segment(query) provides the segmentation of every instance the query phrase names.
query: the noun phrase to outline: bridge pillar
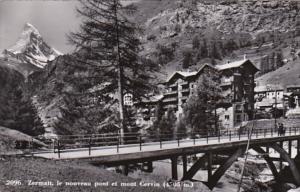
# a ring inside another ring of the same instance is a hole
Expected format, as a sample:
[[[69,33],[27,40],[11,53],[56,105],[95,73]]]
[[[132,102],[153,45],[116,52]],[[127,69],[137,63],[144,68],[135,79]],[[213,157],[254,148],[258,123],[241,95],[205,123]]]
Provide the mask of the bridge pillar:
[[[282,156],[280,153],[280,159],[279,164],[280,162],[279,170],[282,171],[283,167]],[[283,148],[283,142],[282,141],[280,142],[279,143],[280,148]]]
[[[172,178],[174,180],[178,180],[177,164],[177,161],[178,157],[172,157],[171,160],[171,164]]]
[[[146,169],[142,168],[145,169],[143,170],[149,173],[152,173],[153,171],[153,162],[152,161],[148,161],[148,162],[143,163],[143,167],[146,167]]]
[[[297,155],[299,155],[300,147],[300,139],[298,139],[297,142]]]
[[[187,171],[187,156],[185,155],[182,156],[183,168],[183,176],[186,175]]]
[[[292,156],[292,148],[291,150],[292,145],[292,141],[288,141],[288,153],[291,158]]]
[[[148,163],[148,170],[149,172],[153,172],[153,163],[154,162],[150,161]]]
[[[208,177],[208,181],[209,183],[211,176],[212,178],[212,153],[210,152],[208,152],[207,157],[207,165]]]
[[[127,165],[122,165],[121,168],[121,173],[126,176],[128,175],[129,171],[129,166]]]

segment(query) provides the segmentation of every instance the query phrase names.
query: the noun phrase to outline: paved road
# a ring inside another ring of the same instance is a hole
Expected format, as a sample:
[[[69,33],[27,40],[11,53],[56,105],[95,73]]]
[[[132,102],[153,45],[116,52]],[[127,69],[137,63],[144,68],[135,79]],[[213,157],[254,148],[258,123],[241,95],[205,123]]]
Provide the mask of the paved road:
[[[157,152],[165,150],[165,151],[175,149],[185,148],[190,147],[211,146],[222,145],[226,144],[231,143],[231,144],[244,142],[248,140],[248,138],[245,134],[239,137],[237,136],[232,136],[231,138],[227,136],[222,136],[219,141],[218,137],[210,137],[207,143],[207,138],[196,139],[194,144],[194,139],[188,139],[180,140],[178,146],[178,141],[166,141],[162,142],[162,149],[159,142],[145,143],[142,144],[141,149],[139,144],[135,144],[121,145],[119,147],[119,151],[117,151],[117,147],[115,146],[93,147],[91,150],[91,155],[88,148],[81,148],[65,150],[61,150],[60,154],[56,153],[52,150],[53,151],[36,152],[32,155],[36,156],[51,159],[71,159],[84,158],[99,157],[115,155],[130,154],[149,152]],[[272,138],[278,138],[283,137],[276,134],[271,135],[271,132],[266,134],[255,134],[252,136],[252,140],[262,140]],[[299,135],[300,137],[300,133],[291,132],[291,134],[287,133],[285,137]]]

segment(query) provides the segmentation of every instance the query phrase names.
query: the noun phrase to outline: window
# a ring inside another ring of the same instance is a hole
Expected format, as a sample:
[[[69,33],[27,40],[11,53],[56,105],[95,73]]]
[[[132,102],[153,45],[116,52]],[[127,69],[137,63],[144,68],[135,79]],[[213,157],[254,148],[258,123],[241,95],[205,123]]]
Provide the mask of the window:
[[[127,106],[133,106],[132,95],[133,94],[125,94],[124,97],[124,105]]]
[[[239,123],[243,120],[241,120],[241,115],[237,115],[236,118],[236,122]]]
[[[194,87],[195,87],[193,82],[192,84],[191,82],[190,86],[192,90]]]
[[[229,120],[230,116],[229,115],[225,115],[225,120]]]
[[[242,110],[242,105],[236,105],[236,110]]]

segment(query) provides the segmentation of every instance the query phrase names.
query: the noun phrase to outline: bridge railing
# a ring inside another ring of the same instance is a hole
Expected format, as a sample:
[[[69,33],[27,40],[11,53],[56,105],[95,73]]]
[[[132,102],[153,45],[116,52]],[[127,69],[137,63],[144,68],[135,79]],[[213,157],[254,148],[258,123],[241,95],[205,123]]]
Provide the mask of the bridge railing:
[[[54,153],[58,153],[59,157],[62,152],[73,150],[88,150],[89,155],[91,155],[92,151],[100,147],[104,147],[116,150],[118,152],[125,146],[134,146],[138,147],[141,152],[145,146],[154,145],[158,145],[162,149],[164,145],[172,143],[177,145],[179,147],[184,143],[189,142],[193,145],[195,145],[200,141],[203,143],[204,140],[208,144],[213,142],[215,143],[219,143],[225,140],[230,141],[246,140],[250,137],[253,139],[259,138],[274,137],[293,135],[300,135],[300,128],[294,127],[290,127],[285,129],[285,134],[279,132],[278,129],[253,129],[252,133],[250,129],[244,130],[235,129],[231,130],[221,130],[209,132],[209,131],[188,132],[184,133],[171,133],[159,132],[161,133],[153,132],[149,132],[145,134],[139,133],[125,133],[122,137],[119,133],[103,134],[75,135],[62,135],[52,140],[52,145]]]

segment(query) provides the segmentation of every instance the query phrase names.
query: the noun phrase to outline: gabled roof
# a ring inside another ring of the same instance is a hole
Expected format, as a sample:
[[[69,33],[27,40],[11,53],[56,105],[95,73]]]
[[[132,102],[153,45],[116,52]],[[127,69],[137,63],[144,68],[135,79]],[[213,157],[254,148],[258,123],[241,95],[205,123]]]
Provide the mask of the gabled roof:
[[[256,71],[260,71],[259,70],[250,60],[246,59],[244,60],[242,60],[229,63],[226,64],[213,66],[209,64],[205,64],[197,71],[190,72],[176,71],[170,76],[169,77],[166,81],[167,82],[168,82],[174,77],[177,75],[184,79],[185,78],[195,76],[199,74],[206,66],[208,66],[212,68],[216,69],[220,71],[228,69],[237,68],[245,64],[251,64]]]
[[[142,98],[142,99],[139,103],[149,104],[153,103],[154,104],[160,101],[164,98],[164,95],[155,95],[151,96],[147,98]]]
[[[198,75],[203,69],[207,66],[214,68],[214,67],[208,64],[204,64],[198,71],[186,72],[180,71],[176,71],[170,76],[169,77],[166,81],[167,82],[169,82],[175,75],[179,75],[183,78],[186,78]]]
[[[280,85],[263,85],[261,86],[256,86],[254,89],[254,90],[256,93],[263,92],[271,92],[278,91],[282,91],[285,89]]]
[[[250,60],[246,59],[247,60],[242,60],[229,63],[221,65],[217,65],[216,68],[221,71],[224,70],[228,69],[235,68],[239,67],[247,63],[251,63],[256,70],[259,71],[259,70]]]
[[[197,73],[197,71],[189,72],[176,71],[170,76],[169,77],[166,81],[167,82],[169,82],[175,75],[179,75],[184,78],[191,77],[191,76],[195,76]]]
[[[299,83],[298,85],[293,84],[295,85],[288,85],[285,87],[290,88],[300,88],[300,87]]]

